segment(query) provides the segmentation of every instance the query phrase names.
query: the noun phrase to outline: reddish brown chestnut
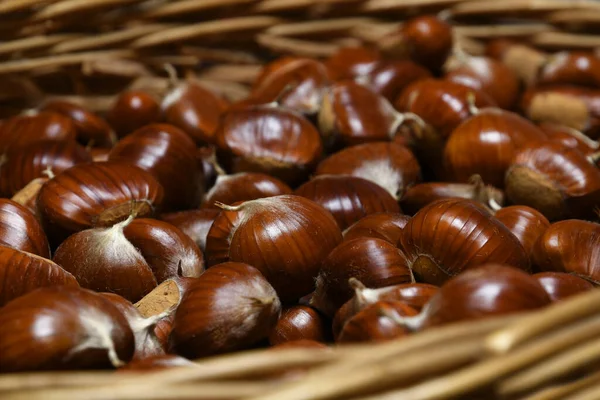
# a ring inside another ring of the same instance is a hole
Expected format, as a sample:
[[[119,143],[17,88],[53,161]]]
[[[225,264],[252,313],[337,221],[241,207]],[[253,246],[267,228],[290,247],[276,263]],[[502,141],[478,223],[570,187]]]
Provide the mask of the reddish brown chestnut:
[[[276,322],[280,313],[280,303],[274,289],[257,269],[243,263],[225,263],[210,268],[195,282],[190,287],[184,296],[176,312],[170,343],[176,352],[189,358],[201,357],[246,348],[267,337],[272,327]]]
[[[207,267],[226,262],[230,260],[230,247],[232,239],[232,234],[242,219],[241,214],[235,211],[230,211],[222,210],[215,218],[209,229],[206,239],[205,251]],[[241,203],[233,205],[240,205]]]
[[[99,294],[76,287],[63,286],[57,287],[42,288],[27,294],[7,304],[0,314],[0,352],[2,356],[0,371],[5,372],[56,370],[96,369],[122,366],[132,358],[134,347],[134,337],[126,319],[112,303]]]
[[[428,70],[413,62],[408,60],[391,61],[386,60],[377,62],[370,72],[361,75],[355,78],[355,81],[370,88],[384,97],[390,102],[394,102],[405,88],[410,84],[419,80],[424,79],[431,78],[431,74]]]
[[[580,51],[563,51],[550,56],[542,66],[539,71],[537,78],[537,84],[545,85],[550,84],[559,84],[576,85],[586,87],[600,88],[600,59],[596,58],[593,53]]]
[[[380,53],[373,49],[365,47],[343,47],[326,60],[325,64],[330,78],[335,81],[347,79],[351,79],[368,74],[376,67],[381,58]]]
[[[524,248],[506,226],[492,216],[481,207],[468,200],[458,199],[438,200],[421,209],[406,225],[399,242],[399,247],[403,249],[408,259],[409,265],[419,280],[433,284],[441,284],[451,277],[459,274],[464,271],[486,263],[502,263],[526,270],[529,270],[529,259]]]
[[[499,61],[513,71],[520,80],[528,85],[533,84],[535,81],[539,70],[546,61],[548,55],[538,50],[524,44],[504,39],[497,39],[489,42],[486,48],[486,55]]]
[[[393,245],[383,240],[370,238],[360,238],[344,242],[338,246],[323,260],[319,274],[317,278],[315,292],[311,299],[310,304],[328,316],[333,317],[336,311],[353,296],[353,290],[349,283],[350,278],[358,279],[367,286],[377,288],[397,284],[414,282],[412,272],[408,266],[406,258],[402,252]]]
[[[321,205],[331,213],[338,223],[339,227],[343,230],[367,215],[382,212],[400,213],[400,209],[395,199],[382,187],[368,180],[352,176],[334,175],[320,175],[296,189],[295,194],[309,199]]]
[[[410,217],[396,213],[376,213],[365,216],[351,226],[343,232],[344,242],[362,237],[367,237],[381,239],[395,245],[398,241],[404,227],[408,222]]]
[[[173,213],[163,214],[161,215],[161,219],[173,225],[178,228],[192,239],[202,251],[205,251],[207,236],[213,222],[219,213],[219,210],[215,209],[205,209],[201,210],[190,210]]]
[[[10,118],[4,121],[0,127],[0,154],[4,154],[10,151],[15,151],[25,146],[35,142],[48,140],[57,141],[74,141],[77,134],[76,129],[72,121],[68,118],[53,112],[39,112],[39,113],[19,115]]]
[[[16,193],[11,199],[16,203],[20,204],[26,208],[32,213],[36,215],[36,218],[39,218],[38,203],[38,198],[39,192],[44,184],[48,181],[49,178],[43,177],[41,178],[37,178],[28,183],[26,186]]]
[[[0,198],[0,245],[9,247],[46,258],[50,258],[50,251],[48,241],[44,232],[39,222],[34,215],[25,207],[11,200]]]
[[[525,206],[509,206],[496,211],[495,216],[502,223],[515,235],[522,245],[531,259],[534,246],[538,239],[551,224],[546,217],[538,211],[532,208]]]
[[[108,114],[107,118],[119,137],[123,137],[146,125],[157,122],[160,117],[160,105],[152,95],[146,92],[139,90],[129,90],[123,92],[118,96]]]
[[[282,343],[299,340],[310,340],[318,342],[325,342],[329,336],[327,324],[324,318],[317,311],[310,307],[304,306],[294,306],[283,310],[279,319],[269,334],[269,343],[274,346]]]
[[[552,123],[544,123],[544,122],[538,125],[545,133],[550,141],[558,142],[570,148],[576,149],[586,155],[596,152],[600,150],[600,143],[590,138],[583,133],[573,128],[564,125],[560,125]]]
[[[594,289],[594,285],[588,281],[575,275],[566,273],[556,272],[543,272],[532,275],[544,288],[552,301],[560,301],[583,292]]]
[[[165,193],[163,204],[165,209],[172,210],[195,208],[199,206],[203,193],[203,176],[196,159],[194,142],[181,130],[173,126],[165,124],[150,124],[128,135],[117,143],[110,153],[109,160],[124,162],[137,166],[153,174],[162,185]]]

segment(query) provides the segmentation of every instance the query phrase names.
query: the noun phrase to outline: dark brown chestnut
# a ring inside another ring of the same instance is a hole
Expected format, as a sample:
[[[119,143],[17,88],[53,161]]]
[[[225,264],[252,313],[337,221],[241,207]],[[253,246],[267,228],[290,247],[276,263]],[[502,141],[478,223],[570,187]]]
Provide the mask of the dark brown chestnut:
[[[318,342],[326,342],[329,336],[326,320],[317,311],[310,307],[301,305],[291,307],[283,310],[279,319],[269,334],[269,343],[274,346],[282,343],[299,340],[310,340]]]
[[[420,167],[412,152],[407,148],[395,143],[367,143],[346,148],[325,159],[317,166],[316,175],[349,175],[372,181],[385,189],[396,199],[400,198],[406,188],[420,180]]]
[[[309,199],[319,204],[329,211],[337,221],[339,227],[343,230],[367,215],[382,212],[400,213],[400,209],[396,200],[382,187],[368,180],[352,176],[334,175],[319,175],[296,189],[295,194]]]
[[[107,119],[119,137],[123,137],[149,124],[158,122],[160,118],[160,106],[156,99],[149,93],[141,90],[128,90],[119,94],[111,108],[108,112]]]
[[[0,315],[0,352],[2,356],[0,372],[58,370],[97,369],[122,366],[132,358],[134,350],[134,337],[126,319],[112,303],[101,295],[81,288],[68,286],[41,288],[14,300],[2,308]]]
[[[383,240],[371,238],[360,238],[343,242],[333,250],[321,264],[321,268],[316,280],[316,287],[315,292],[309,303],[329,317],[333,317],[336,311],[353,296],[353,290],[349,283],[349,279],[353,278],[357,279],[370,287],[377,288],[397,284],[414,282],[414,278],[403,253],[393,245]]]
[[[549,56],[539,70],[536,83],[541,85],[554,84],[559,84],[576,85],[586,87],[600,88],[600,60],[592,52],[576,51],[562,51]]]
[[[405,227],[398,245],[405,252],[410,267],[420,281],[432,284],[441,284],[451,277],[459,274],[464,271],[486,263],[502,263],[529,271],[529,259],[525,250],[518,240],[505,225],[492,216],[483,208],[472,201],[461,199],[445,199],[431,203],[415,214]]]
[[[376,63],[370,72],[356,76],[355,81],[370,88],[384,97],[389,101],[393,103],[407,86],[416,81],[423,79],[431,78],[431,74],[428,70],[417,64],[409,60],[400,60],[396,61],[390,60],[383,60]]]
[[[593,140],[583,133],[573,128],[563,125],[542,122],[539,126],[547,136],[550,141],[558,142],[570,148],[576,149],[586,155],[591,154],[600,150],[600,142]]]
[[[214,219],[209,229],[206,237],[205,252],[207,266],[210,266],[226,262],[230,260],[230,247],[232,238],[232,234],[242,219],[241,214],[235,211],[230,211],[222,210]],[[236,205],[241,205],[241,202],[233,204]]]
[[[327,69],[329,77],[334,81],[338,81],[347,79],[351,79],[368,74],[376,67],[381,58],[381,54],[375,49],[364,47],[343,47],[336,52],[324,62]]]
[[[595,286],[588,281],[573,274],[558,272],[540,272],[532,275],[544,288],[552,301],[559,301],[589,290],[593,290]]]
[[[228,169],[234,172],[263,172],[278,178],[291,185],[301,182],[307,177],[317,162],[322,152],[322,145],[320,135],[314,126],[303,116],[293,111],[271,106],[250,106],[231,110],[224,115],[222,122],[215,135],[216,144],[223,154],[221,158]]]
[[[203,252],[205,251],[207,236],[215,218],[219,215],[220,210],[216,209],[204,209],[200,210],[190,210],[172,213],[164,214],[161,215],[161,219],[173,225],[178,228],[192,239]]]
[[[0,128],[0,154],[5,154],[11,151],[16,151],[25,146],[35,142],[48,140],[57,141],[75,141],[77,134],[76,129],[72,121],[68,118],[60,114],[53,112],[38,112],[40,113],[18,115],[4,120]]]
[[[381,239],[395,245],[398,241],[404,227],[407,224],[410,217],[397,213],[376,213],[365,216],[351,226],[343,232],[344,242],[362,237],[367,237]]]
[[[538,239],[551,224],[546,217],[538,211],[530,207],[524,206],[509,206],[501,209],[495,212],[495,217],[501,222],[516,236],[531,259],[534,246]]]
[[[25,207],[14,201],[7,199],[0,198],[0,245],[9,247],[46,258],[50,258],[50,251],[47,237],[35,215]]]
[[[246,348],[267,337],[272,327],[278,319],[281,307],[280,302],[274,289],[257,269],[246,264],[230,262],[218,265],[209,269],[188,288],[176,312],[169,343],[178,354],[191,358],[201,357]]]
[[[109,161],[125,162],[139,167],[153,174],[164,188],[164,196],[163,207],[168,210],[176,210],[197,208],[200,204],[203,193],[203,177],[201,169],[197,162],[194,142],[180,129],[168,124],[151,124],[145,126],[121,139],[110,152]]]

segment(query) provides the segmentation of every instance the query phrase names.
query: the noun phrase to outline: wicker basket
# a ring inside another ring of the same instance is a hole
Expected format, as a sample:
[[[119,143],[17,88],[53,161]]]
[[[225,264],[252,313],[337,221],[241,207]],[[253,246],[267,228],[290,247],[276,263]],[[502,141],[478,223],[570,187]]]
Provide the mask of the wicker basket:
[[[3,0],[0,5],[0,116],[11,115],[51,97],[60,97],[79,102],[98,112],[106,111],[115,94],[127,87],[139,87],[160,92],[168,86],[163,67],[167,63],[212,89],[232,99],[243,98],[264,61],[287,53],[320,58],[329,56],[344,46],[372,42],[398,26],[402,19],[422,12],[439,12],[455,24],[457,38],[462,48],[473,53],[482,52],[486,40],[502,37],[513,38],[544,49],[587,48],[600,47],[600,2],[569,0],[89,0]],[[503,317],[448,326],[387,343],[319,349],[257,350],[197,361],[197,367],[147,373],[81,372],[0,375],[0,398],[7,400],[120,399],[254,399],[275,400],[359,398],[404,400],[457,398],[474,399],[600,399],[600,372],[593,368],[600,359],[600,291],[596,290],[536,313]]]

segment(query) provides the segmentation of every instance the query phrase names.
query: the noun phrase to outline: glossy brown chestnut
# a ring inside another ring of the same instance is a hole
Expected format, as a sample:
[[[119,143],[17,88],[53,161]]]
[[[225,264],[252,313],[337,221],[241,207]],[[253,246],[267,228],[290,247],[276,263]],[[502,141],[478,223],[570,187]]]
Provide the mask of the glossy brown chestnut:
[[[37,256],[33,254],[3,246],[0,246],[0,308],[12,300],[41,287],[52,286],[78,286],[76,279],[68,272],[53,262],[48,259]]]
[[[385,189],[396,199],[401,197],[406,188],[420,180],[420,166],[411,151],[405,147],[394,143],[369,143],[350,147],[334,154],[323,160],[317,167],[316,175],[349,175],[372,181]]]
[[[346,79],[351,79],[368,74],[376,67],[381,58],[381,54],[376,50],[365,47],[343,47],[325,61],[325,65],[327,69],[329,77],[334,81],[338,81]]]
[[[386,98],[389,102],[394,102],[405,88],[410,84],[419,80],[424,79],[431,78],[431,74],[428,70],[417,64],[409,60],[400,60],[396,61],[388,60],[383,60],[376,63],[370,72],[361,75],[355,78],[356,82],[365,85]]]
[[[452,133],[446,144],[444,151],[444,163],[447,167],[449,176],[459,182],[467,182],[472,175],[477,174],[487,183],[499,188],[504,187],[504,176],[516,153],[520,149],[531,143],[543,142],[547,140],[546,135],[535,125],[517,114],[496,108],[489,108],[478,111],[477,114],[460,124]]]
[[[539,126],[547,136],[550,141],[558,142],[570,148],[576,149],[587,155],[596,152],[600,150],[600,142],[593,140],[581,132],[573,128],[564,125],[560,125],[552,123],[548,123],[542,122]]]
[[[293,111],[270,106],[252,106],[232,110],[225,115],[220,126],[215,135],[216,144],[223,153],[223,159],[226,167],[234,172],[263,172],[278,178],[289,184],[299,183],[307,177],[321,155],[322,145],[319,133],[309,121],[299,114]]]
[[[525,250],[518,240],[507,227],[475,203],[468,200],[458,199],[447,199],[434,202],[421,209],[406,225],[398,244],[404,251],[408,259],[408,264],[419,280],[431,284],[441,284],[451,277],[459,274],[464,271],[486,263],[502,263],[526,270],[529,270],[529,259]]]
[[[531,259],[534,246],[537,240],[551,224],[546,217],[538,211],[530,207],[524,206],[509,206],[501,209],[495,212],[495,217],[507,227],[517,238]]]
[[[566,273],[556,272],[542,272],[532,275],[544,288],[552,301],[560,301],[583,292],[594,289],[594,285],[588,281],[575,275]]]
[[[432,79],[424,79],[413,83],[404,89],[401,94],[396,100],[394,105],[400,112],[411,112],[419,116],[444,138],[448,138],[455,128],[472,115],[468,96],[474,95],[474,105],[479,108],[495,106],[495,102],[487,95],[482,92],[454,82]]]
[[[113,146],[116,141],[116,136],[110,125],[101,118],[83,107],[76,104],[58,100],[53,100],[43,105],[41,109],[44,111],[51,111],[65,116],[71,119],[76,129],[78,141],[84,145],[92,145],[96,147],[102,147],[109,148]]]
[[[294,301],[311,292],[314,287],[314,280],[319,271],[321,261],[342,241],[341,232],[335,220],[329,212],[316,203],[300,196],[284,195],[249,201],[234,207],[223,206],[228,214],[234,213],[232,226],[224,230],[225,235],[221,242],[223,246],[216,249],[223,250],[230,261],[248,263],[258,269],[274,287],[282,301],[287,302]],[[217,217],[211,228],[207,241],[207,258],[215,259],[214,249],[211,245],[211,236],[217,231],[223,228],[219,223],[221,218]]]
[[[198,277],[203,272],[204,266],[202,253],[191,238],[173,226],[163,221],[142,218],[134,220],[130,218],[109,228],[97,228],[81,231],[67,238],[57,249],[53,260],[75,276],[82,287],[101,292],[115,293],[130,301],[138,301],[160,283],[169,278],[178,276],[189,277]]]
[[[141,359],[134,360],[119,369],[119,372],[130,372],[137,373],[145,371],[151,372],[173,368],[188,367],[194,367],[197,365],[189,360],[183,357],[171,354],[166,354],[164,355],[159,355]]]
[[[237,202],[257,199],[292,193],[292,189],[286,184],[278,179],[262,173],[245,172],[229,175],[223,174],[219,175],[213,187],[207,193],[203,202],[202,208],[218,208],[214,203],[232,204]]]
[[[281,307],[280,302],[274,289],[257,269],[246,264],[229,262],[215,266],[206,271],[197,281],[193,283],[184,296],[176,312],[173,328],[170,338],[171,347],[179,354],[191,358],[201,357],[246,348],[267,337],[271,329],[279,317]]]
[[[448,198],[462,198],[476,201],[491,209],[501,206],[504,202],[504,195],[501,191],[489,185],[485,185],[482,179],[478,175],[470,178],[470,183],[460,183],[430,182],[417,184],[408,188],[399,202],[406,213],[413,215],[425,206],[437,200]]]
[[[37,178],[52,176],[61,172],[77,164],[91,162],[92,158],[88,152],[75,141],[40,141],[20,148],[19,151],[12,152],[7,155],[4,163],[0,167],[0,192],[6,196],[12,196],[25,187],[28,183]]]
[[[119,94],[112,107],[108,112],[107,119],[119,137],[123,137],[146,125],[153,123],[158,122],[160,118],[160,105],[152,95],[141,90],[128,90]]]
[[[322,206],[331,213],[336,220],[341,230],[344,230],[367,215],[382,212],[399,213],[400,209],[396,200],[382,187],[368,180],[352,176],[334,175],[319,175],[296,189],[295,194],[309,199]]]
[[[164,188],[164,195],[163,207],[168,210],[177,210],[195,208],[199,206],[203,193],[203,177],[201,169],[197,162],[194,142],[180,129],[168,124],[151,124],[145,126],[121,139],[111,151],[108,160],[124,162],[137,166],[153,174]]]
[[[567,148],[559,143],[548,142],[537,146],[524,148],[516,153],[512,163],[506,174],[505,185],[507,197],[515,204],[527,205],[539,211],[552,221],[572,217],[591,217],[596,206],[600,201],[600,170],[594,165],[581,153],[574,149]]]
[[[16,151],[25,146],[35,142],[48,140],[57,141],[74,141],[77,135],[76,129],[72,121],[68,118],[53,112],[40,112],[30,115],[26,114],[12,117],[4,121],[0,127],[0,154],[4,154],[11,151]]]
[[[528,85],[533,84],[537,78],[539,70],[547,60],[548,55],[532,47],[517,42],[504,39],[497,39],[489,42],[486,48],[486,55],[499,61],[513,71],[520,80]]]
[[[57,245],[70,234],[94,226],[110,226],[127,218],[132,213],[140,217],[150,215],[162,204],[163,189],[159,182],[148,172],[130,164],[115,162],[104,162],[106,163],[79,164],[59,174],[44,184],[38,196],[38,206],[42,219],[43,225],[51,243]]]
[[[536,83],[544,85],[549,84],[559,84],[576,85],[586,87],[600,88],[600,59],[596,58],[592,52],[576,51],[563,51],[550,56],[539,70]]]
[[[411,217],[397,213],[376,213],[365,216],[351,226],[343,232],[344,242],[362,237],[367,237],[381,239],[395,245],[398,241],[404,227],[408,222]]]
[[[207,266],[210,266],[226,262],[230,260],[230,247],[232,238],[232,234],[243,218],[239,212],[222,210],[215,218],[209,229],[206,239],[205,252]],[[239,205],[244,204],[241,202],[233,205]]]
[[[228,107],[228,103],[223,99],[205,88],[197,84],[189,82],[183,82],[175,85],[173,89],[165,96],[162,102],[161,107],[164,118],[167,122],[183,130],[199,145],[214,142],[214,136],[221,117]]]
[[[134,347],[134,337],[126,319],[112,303],[99,294],[76,287],[63,286],[55,287],[41,288],[16,299],[5,306],[0,314],[0,323],[3,328],[0,332],[0,352],[2,356],[0,371],[5,372],[56,370],[97,369],[122,366],[132,358]]]
[[[322,92],[330,83],[327,68],[319,61],[306,58],[287,58],[282,61],[276,61],[272,65],[268,65],[264,68],[265,72],[256,82],[249,99],[252,104],[263,104],[275,101],[281,105],[305,115],[313,115],[320,110]]]
[[[46,258],[50,258],[50,249],[46,235],[35,215],[24,206],[11,200],[0,198],[0,245],[9,247]]]
[[[493,59],[486,57],[477,57],[466,56],[462,57],[458,57],[446,66],[447,72],[444,79],[451,81],[482,92],[490,96],[500,108],[507,109],[511,109],[516,105],[520,91],[520,83],[517,77],[511,69],[502,63]]]
[[[287,342],[301,340],[310,340],[318,342],[325,342],[329,336],[327,324],[324,317],[311,307],[299,305],[284,309],[279,319],[269,334],[269,342],[272,346]]]
[[[220,211],[217,209],[203,209],[201,210],[190,210],[172,213],[164,214],[161,215],[161,219],[173,225],[178,228],[184,233],[190,237],[202,251],[205,251],[207,236],[210,229],[215,219]]]
[[[37,178],[28,183],[26,186],[12,196],[11,200],[25,207],[39,219],[38,198],[39,192],[44,184],[49,180],[45,177],[40,177],[42,178]]]
[[[600,224],[579,220],[567,220],[553,223],[537,241],[534,248],[533,257],[536,268],[541,271],[550,271],[570,273],[592,282],[597,285],[600,281],[600,248],[598,244],[600,240]]]
[[[453,45],[453,37],[451,25],[437,17],[433,15],[425,15],[423,16],[415,17],[404,22],[397,33],[391,34],[383,39],[380,45],[381,50],[386,54],[394,57],[409,58],[433,71],[439,71],[452,51]]]
[[[414,278],[403,253],[393,245],[383,240],[370,238],[360,238],[341,243],[321,262],[321,269],[317,277],[315,292],[311,299],[310,304],[328,316],[333,317],[336,311],[353,296],[353,290],[349,283],[350,278],[357,279],[369,287],[378,288],[397,284],[414,282]]]
[[[390,318],[389,314],[393,313],[398,317],[411,317],[417,315],[418,311],[401,302],[391,301],[379,301],[366,307],[346,321],[336,341],[341,343],[360,342],[379,342],[393,339],[407,335],[411,332],[409,329],[397,323],[394,319]]]

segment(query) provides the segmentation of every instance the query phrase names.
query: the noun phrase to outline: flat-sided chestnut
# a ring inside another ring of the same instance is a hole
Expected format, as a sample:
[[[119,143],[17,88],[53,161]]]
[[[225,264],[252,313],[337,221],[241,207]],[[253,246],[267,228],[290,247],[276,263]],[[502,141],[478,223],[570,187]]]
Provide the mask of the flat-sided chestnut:
[[[501,209],[495,212],[494,216],[501,222],[515,235],[522,245],[531,259],[534,246],[538,239],[551,224],[546,217],[538,211],[530,207],[524,206],[509,206]]]
[[[97,291],[115,293],[130,301],[138,301],[161,282],[172,277],[198,277],[203,272],[204,264],[202,253],[190,237],[166,222],[146,218],[135,219],[131,216],[128,220],[116,224],[109,228],[97,228],[81,231],[67,238],[57,249],[53,260],[75,276],[82,287]]]
[[[4,154],[11,151],[17,151],[21,148],[32,143],[49,140],[54,141],[74,141],[77,135],[76,129],[72,121],[68,118],[60,114],[53,112],[38,112],[40,113],[18,115],[4,120],[0,128],[0,154]]]
[[[0,316],[0,353],[2,357],[0,372],[58,370],[97,369],[122,366],[131,359],[134,351],[134,337],[126,319],[112,303],[101,295],[78,287],[63,286],[38,289],[15,300],[3,307]]]
[[[108,123],[98,116],[79,105],[65,101],[59,100],[54,100],[44,104],[40,110],[54,112],[65,116],[71,119],[77,132],[77,140],[84,145],[90,145],[96,147],[102,147],[109,148],[113,146],[116,141],[116,135]]]
[[[50,251],[47,238],[39,222],[33,213],[23,206],[11,200],[0,198],[0,245],[9,247],[46,258],[50,258]]]
[[[176,312],[170,339],[171,346],[178,354],[191,358],[213,355],[246,348],[267,337],[272,327],[277,321],[281,309],[280,302],[274,289],[257,269],[247,264],[230,262],[218,265],[209,269],[188,288]]]
[[[343,47],[326,60],[325,64],[330,78],[335,81],[351,79],[368,74],[376,67],[381,58],[381,54],[376,50],[365,47]]]
[[[581,153],[577,150],[566,147],[559,143],[548,142],[540,145],[523,148],[517,152],[506,174],[505,181],[506,195],[515,204],[527,205],[536,209],[546,216],[550,221],[572,217],[591,217],[595,207],[600,203],[600,170]]]
[[[320,135],[314,126],[303,116],[293,111],[271,106],[251,106],[234,109],[225,114],[215,136],[217,146],[224,153],[222,159],[227,169],[236,172],[263,172],[276,177],[289,184],[294,184],[300,182],[306,178],[316,164],[322,152],[322,145]]]
[[[230,247],[232,239],[232,234],[242,220],[240,212],[223,210],[217,214],[209,228],[206,238],[205,247],[206,265],[210,266],[226,262],[230,260]],[[243,204],[242,202],[232,204],[235,206]]]
[[[48,141],[46,140],[33,143],[23,147],[17,151],[11,152],[6,156],[5,161],[0,167],[0,192],[6,196],[12,196],[25,187],[28,183],[37,178],[55,175],[77,164],[91,162],[92,158],[90,154],[84,148],[74,141]]]
[[[429,71],[418,64],[409,60],[383,60],[376,63],[370,72],[356,76],[355,81],[368,87],[383,96],[389,101],[393,103],[404,89],[410,84],[419,80],[424,79],[431,78],[431,74]]]
[[[534,248],[533,257],[536,268],[541,271],[550,271],[570,273],[592,282],[597,285],[600,281],[600,249],[598,245],[600,238],[600,224],[579,220],[567,220],[553,223],[537,241]]]
[[[171,125],[165,124],[151,124],[145,126],[121,139],[110,152],[109,160],[124,162],[137,166],[153,174],[164,188],[164,195],[163,207],[168,210],[176,210],[194,208],[199,206],[203,193],[203,175],[197,162],[194,142],[181,130]]]
[[[276,290],[283,302],[296,301],[313,290],[315,278],[318,274],[321,262],[342,240],[341,232],[333,216],[321,206],[314,202],[299,196],[289,195],[271,197],[244,202],[237,206],[221,206],[225,209],[223,218],[230,223],[222,224],[219,216],[214,222],[207,239],[207,258],[212,262],[222,259],[250,264],[259,270]],[[213,236],[222,236],[215,247],[211,242]]]
[[[146,125],[153,123],[158,122],[160,118],[160,106],[156,99],[150,94],[141,90],[130,90],[120,93],[108,113],[107,118],[109,122],[119,137],[123,137]]]
[[[205,251],[207,236],[210,229],[215,219],[220,211],[217,209],[203,209],[201,210],[190,210],[171,213],[161,215],[161,219],[173,225],[178,228],[192,239],[203,252]]]
[[[397,213],[376,213],[365,216],[351,226],[343,232],[344,242],[362,237],[367,237],[381,239],[395,245],[398,241],[404,227],[407,223],[410,217]]]
[[[367,143],[346,148],[324,159],[317,167],[316,175],[349,175],[372,181],[385,189],[396,199],[400,198],[406,188],[420,180],[420,167],[415,157],[409,149],[396,143]]]
[[[594,290],[594,285],[588,281],[573,274],[558,272],[543,272],[532,275],[545,289],[552,301],[559,301],[581,293],[590,290]]]
[[[407,256],[408,264],[419,280],[431,284],[441,284],[451,277],[459,274],[464,271],[486,263],[498,263],[510,265],[525,270],[529,270],[529,257],[519,241],[506,226],[492,216],[482,207],[471,201],[462,199],[445,199],[429,204],[416,213],[406,226],[398,244]]]
[[[52,244],[57,245],[70,234],[94,226],[111,226],[133,214],[140,217],[151,215],[162,204],[163,189],[159,182],[148,172],[130,164],[115,162],[104,162],[106,163],[79,164],[57,175],[44,184],[38,196],[38,206],[44,227]]]
[[[382,212],[400,213],[400,209],[396,200],[382,187],[368,180],[352,176],[334,175],[319,175],[296,189],[295,194],[309,199],[319,204],[329,211],[337,221],[339,227],[343,230],[367,215]]]
[[[307,306],[300,305],[291,307],[283,310],[279,319],[269,334],[269,344],[276,345],[287,342],[299,340],[310,340],[318,342],[325,342],[329,336],[327,324],[325,318],[312,308]]]
[[[357,279],[370,287],[377,288],[397,284],[414,282],[414,278],[407,262],[405,255],[395,246],[383,240],[371,238],[359,238],[354,240],[343,242],[338,246],[323,260],[319,274],[316,280],[316,287],[315,292],[311,299],[310,304],[328,316],[333,317],[336,311],[353,296],[353,290],[349,283],[350,278]]]

